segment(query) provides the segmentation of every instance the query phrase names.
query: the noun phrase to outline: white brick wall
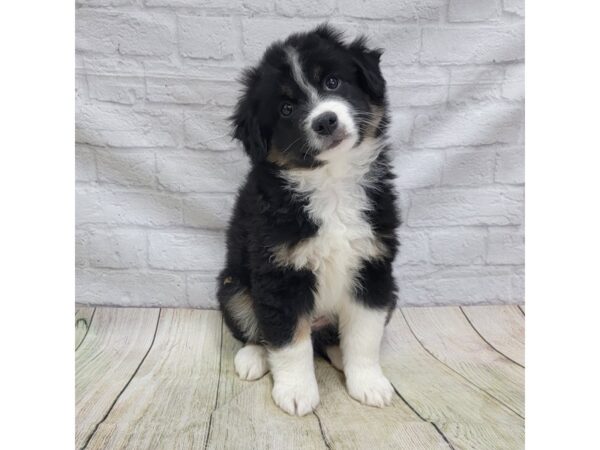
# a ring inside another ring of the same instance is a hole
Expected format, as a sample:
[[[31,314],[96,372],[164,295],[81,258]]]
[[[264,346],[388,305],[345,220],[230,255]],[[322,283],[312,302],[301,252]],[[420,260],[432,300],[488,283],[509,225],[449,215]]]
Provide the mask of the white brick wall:
[[[92,304],[216,307],[213,280],[224,258],[223,232],[234,200],[234,193],[249,165],[237,144],[231,141],[226,120],[240,88],[235,80],[242,67],[255,62],[270,41],[327,20],[353,35],[361,31],[386,50],[383,59],[392,108],[395,164],[404,224],[400,232],[403,247],[396,263],[401,305],[523,302],[523,223],[524,13],[523,0],[298,0],[203,0],[77,0],[76,119],[77,221],[77,301]]]

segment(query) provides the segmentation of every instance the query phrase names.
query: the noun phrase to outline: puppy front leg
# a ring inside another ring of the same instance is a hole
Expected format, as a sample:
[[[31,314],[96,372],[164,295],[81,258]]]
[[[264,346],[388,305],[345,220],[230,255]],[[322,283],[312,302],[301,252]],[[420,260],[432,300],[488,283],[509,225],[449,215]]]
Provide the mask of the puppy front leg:
[[[368,308],[352,299],[347,306],[340,312],[340,343],[347,388],[350,395],[360,402],[368,405],[380,407],[390,404],[393,394],[393,389],[390,383],[381,370],[379,359],[380,346],[383,334],[387,314],[387,310]]]
[[[268,352],[268,359],[274,382],[272,394],[273,399],[278,406],[289,414],[302,416],[313,411],[319,403],[319,394],[315,375],[312,343],[310,333],[310,324],[308,320],[300,320],[291,342],[278,348],[270,348]]]

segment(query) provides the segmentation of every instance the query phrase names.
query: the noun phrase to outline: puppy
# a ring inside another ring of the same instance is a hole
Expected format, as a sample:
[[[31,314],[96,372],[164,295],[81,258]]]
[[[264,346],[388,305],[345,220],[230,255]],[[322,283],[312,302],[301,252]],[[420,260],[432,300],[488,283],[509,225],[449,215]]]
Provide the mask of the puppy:
[[[235,138],[240,140],[251,160],[252,168],[240,190],[228,229],[226,266],[218,277],[218,298],[226,323],[235,337],[246,344],[235,356],[236,371],[243,380],[255,380],[271,370],[274,384],[272,392],[273,401],[288,414],[306,415],[320,403],[314,369],[313,350],[325,356],[345,375],[348,394],[363,404],[381,407],[390,403],[394,390],[380,368],[379,351],[385,324],[396,304],[396,287],[391,267],[398,248],[396,230],[399,225],[386,138],[388,122],[386,84],[379,67],[381,51],[369,49],[363,37],[347,44],[336,30],[324,24],[307,33],[295,34],[270,46],[256,67],[246,70],[243,77],[244,90],[232,117]]]

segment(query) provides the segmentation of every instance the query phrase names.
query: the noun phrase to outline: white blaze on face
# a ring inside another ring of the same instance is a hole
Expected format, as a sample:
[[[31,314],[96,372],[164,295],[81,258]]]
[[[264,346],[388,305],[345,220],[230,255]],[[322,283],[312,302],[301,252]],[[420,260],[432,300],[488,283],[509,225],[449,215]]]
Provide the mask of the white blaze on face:
[[[342,99],[334,95],[323,97],[313,85],[309,83],[304,74],[298,53],[294,48],[287,48],[288,59],[294,80],[300,88],[306,95],[308,99],[308,105],[310,112],[304,122],[304,130],[309,141],[314,148],[321,149],[326,141],[315,133],[311,126],[314,119],[321,114],[327,112],[331,112],[335,113],[337,117],[339,130],[336,134],[340,136],[346,135],[344,141],[341,145],[350,147],[354,145],[358,137],[358,131],[351,113],[349,104]]]

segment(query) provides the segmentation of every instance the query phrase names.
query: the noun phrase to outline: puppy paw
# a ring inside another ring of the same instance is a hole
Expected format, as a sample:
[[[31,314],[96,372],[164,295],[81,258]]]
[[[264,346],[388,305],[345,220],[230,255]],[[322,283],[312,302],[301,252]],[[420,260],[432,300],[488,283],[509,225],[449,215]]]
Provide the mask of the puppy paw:
[[[234,361],[235,371],[242,380],[255,380],[260,378],[266,374],[269,371],[266,351],[263,346],[258,345],[248,344],[239,350],[236,355]]]
[[[303,416],[313,411],[317,406],[319,402],[319,394],[316,379],[304,382],[295,381],[283,381],[275,382],[272,392],[272,396],[274,401],[282,410],[291,415]]]
[[[360,402],[366,405],[378,407],[383,407],[390,404],[394,393],[392,385],[384,375],[379,368],[361,368],[346,371],[346,382],[348,391],[351,397]]]

